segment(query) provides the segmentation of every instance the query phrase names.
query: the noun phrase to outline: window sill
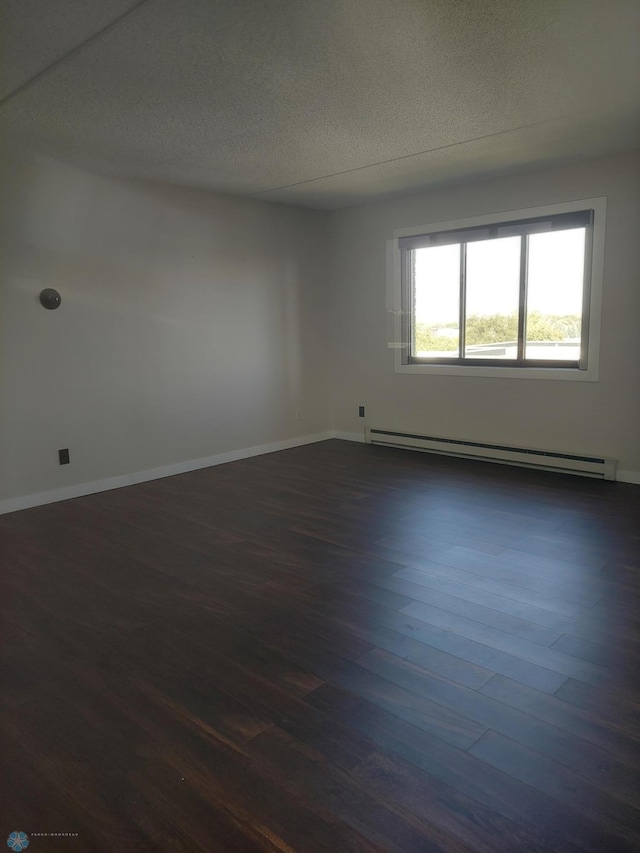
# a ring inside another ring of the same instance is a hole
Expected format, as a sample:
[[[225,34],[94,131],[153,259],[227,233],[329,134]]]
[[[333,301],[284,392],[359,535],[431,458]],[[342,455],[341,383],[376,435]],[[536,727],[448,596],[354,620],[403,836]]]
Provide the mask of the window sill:
[[[525,379],[561,381],[598,382],[598,374],[596,369],[580,370],[575,368],[507,367],[492,367],[465,365],[409,364],[395,363],[395,373],[402,374],[456,376],[467,376],[483,378]]]

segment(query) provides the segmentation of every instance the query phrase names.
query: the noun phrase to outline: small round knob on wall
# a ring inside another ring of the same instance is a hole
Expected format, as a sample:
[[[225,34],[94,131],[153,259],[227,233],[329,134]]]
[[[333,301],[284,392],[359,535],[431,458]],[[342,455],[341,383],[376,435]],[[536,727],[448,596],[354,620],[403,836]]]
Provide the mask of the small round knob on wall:
[[[46,288],[41,291],[39,299],[40,299],[40,304],[45,308],[51,310],[58,308],[61,303],[61,296],[57,290],[50,288]]]

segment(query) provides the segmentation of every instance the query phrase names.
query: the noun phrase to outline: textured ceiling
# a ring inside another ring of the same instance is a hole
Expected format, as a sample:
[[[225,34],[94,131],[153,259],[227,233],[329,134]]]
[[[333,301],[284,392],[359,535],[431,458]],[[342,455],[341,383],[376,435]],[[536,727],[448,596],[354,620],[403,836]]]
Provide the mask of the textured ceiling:
[[[640,3],[636,0],[185,0],[0,0],[4,46],[0,117],[14,144],[35,148],[71,162],[115,174],[146,177],[309,206],[333,208],[419,188],[640,147]]]

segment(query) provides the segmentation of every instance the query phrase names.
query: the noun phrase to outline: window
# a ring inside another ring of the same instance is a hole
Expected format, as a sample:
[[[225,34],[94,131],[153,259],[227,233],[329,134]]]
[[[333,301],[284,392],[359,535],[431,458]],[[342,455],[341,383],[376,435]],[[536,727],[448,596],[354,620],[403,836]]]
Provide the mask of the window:
[[[534,378],[596,378],[604,199],[594,199],[543,208],[512,212],[501,217],[486,217],[400,232],[394,241],[400,282],[398,343],[400,372],[440,372],[446,366],[480,375],[528,375]],[[593,264],[596,243],[598,250],[597,264]],[[550,376],[556,370],[563,376]]]

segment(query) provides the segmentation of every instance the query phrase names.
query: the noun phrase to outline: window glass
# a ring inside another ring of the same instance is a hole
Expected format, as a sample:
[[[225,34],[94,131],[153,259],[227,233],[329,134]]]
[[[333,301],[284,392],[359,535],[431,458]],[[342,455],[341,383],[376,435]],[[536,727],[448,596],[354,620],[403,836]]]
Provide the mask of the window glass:
[[[466,274],[466,298],[465,357],[470,358],[516,359],[518,351],[518,322],[520,279],[521,238],[518,236],[467,243]]]
[[[438,247],[422,248],[414,250],[414,306],[413,355],[420,357],[457,357],[459,352],[460,292],[460,256],[461,248],[459,244]]]
[[[492,364],[503,362],[505,367],[552,366],[587,369],[589,307],[584,305],[585,252],[595,211],[588,209],[488,225],[432,232],[399,238],[398,246],[404,254],[403,313],[408,319],[410,345],[403,348],[403,363]]]
[[[585,242],[586,232],[584,228],[530,235],[529,243],[525,359],[580,360],[583,301]]]

